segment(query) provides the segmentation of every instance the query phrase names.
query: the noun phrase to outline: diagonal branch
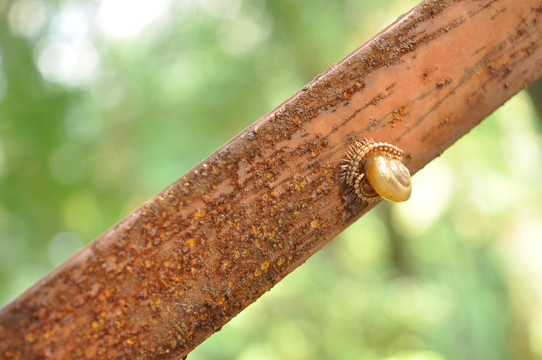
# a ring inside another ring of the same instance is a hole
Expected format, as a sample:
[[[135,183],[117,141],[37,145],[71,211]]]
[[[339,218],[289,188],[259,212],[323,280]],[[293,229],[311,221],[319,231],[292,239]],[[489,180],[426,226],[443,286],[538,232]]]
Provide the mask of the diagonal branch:
[[[274,285],[370,208],[349,196],[339,178],[339,165],[349,145],[356,139],[367,137],[399,146],[407,153],[406,165],[415,173],[512,96],[537,78],[542,70],[542,0],[426,0],[366,44],[323,73],[277,108],[248,128],[177,181],[72,257],[9,304],[0,310],[0,355],[8,359],[61,358],[139,359],[148,358],[177,359],[186,354]]]

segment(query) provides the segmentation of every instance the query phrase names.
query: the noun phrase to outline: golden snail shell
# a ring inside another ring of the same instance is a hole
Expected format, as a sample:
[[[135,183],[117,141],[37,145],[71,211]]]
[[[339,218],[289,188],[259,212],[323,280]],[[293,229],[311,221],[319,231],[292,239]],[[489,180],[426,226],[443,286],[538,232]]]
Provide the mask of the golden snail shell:
[[[399,202],[409,200],[412,188],[409,170],[403,163],[404,154],[402,150],[390,144],[365,139],[363,142],[356,142],[355,146],[351,147],[344,165],[341,166],[343,170],[342,175],[343,180],[350,186],[352,192],[360,199],[365,202],[373,202],[378,200],[382,197],[390,201]]]
[[[376,192],[384,199],[395,202],[400,202],[408,200],[411,195],[412,187],[410,175],[409,171],[403,163],[403,162],[395,158],[390,158],[387,153],[375,152],[367,156],[364,166],[367,179],[370,184]]]

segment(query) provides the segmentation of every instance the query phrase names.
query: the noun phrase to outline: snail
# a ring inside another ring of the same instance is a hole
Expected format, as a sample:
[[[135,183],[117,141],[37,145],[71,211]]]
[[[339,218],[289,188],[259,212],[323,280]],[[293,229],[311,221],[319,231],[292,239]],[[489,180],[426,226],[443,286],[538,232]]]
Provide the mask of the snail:
[[[361,200],[368,203],[374,202],[382,198],[394,202],[400,202],[408,200],[410,197],[412,188],[411,183],[410,172],[403,162],[404,156],[404,152],[400,149],[387,143],[381,142],[375,142],[371,139],[364,139],[362,142],[358,141],[350,147],[346,158],[341,166],[342,170],[342,179],[349,186],[351,191]]]

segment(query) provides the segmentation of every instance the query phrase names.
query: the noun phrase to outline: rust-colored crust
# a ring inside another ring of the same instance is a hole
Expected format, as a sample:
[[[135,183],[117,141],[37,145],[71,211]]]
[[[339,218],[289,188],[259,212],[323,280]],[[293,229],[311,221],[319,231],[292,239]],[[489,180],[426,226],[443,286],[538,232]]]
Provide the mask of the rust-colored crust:
[[[0,311],[0,359],[178,359],[187,353],[298,266],[371,207],[352,200],[340,179],[340,164],[350,143],[364,137],[393,144],[404,150],[406,164],[412,173],[424,166],[514,94],[541,75],[542,5],[541,0],[429,0],[423,2],[369,42],[329,69],[277,108],[248,128],[177,181],[79,252]]]

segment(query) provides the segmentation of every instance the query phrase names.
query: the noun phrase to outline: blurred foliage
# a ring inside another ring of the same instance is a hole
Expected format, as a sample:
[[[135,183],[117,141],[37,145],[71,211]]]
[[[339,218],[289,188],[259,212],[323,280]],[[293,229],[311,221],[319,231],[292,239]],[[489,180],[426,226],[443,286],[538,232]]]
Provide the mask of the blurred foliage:
[[[97,0],[0,0],[0,304],[6,303],[69,256],[177,178],[248,125],[280,103],[316,76],[415,5],[415,1],[311,0]],[[535,112],[528,94],[522,92],[414,177],[413,199],[401,205],[380,204],[191,354],[190,359],[394,359],[415,360],[474,359],[542,359],[542,197],[541,138]]]

